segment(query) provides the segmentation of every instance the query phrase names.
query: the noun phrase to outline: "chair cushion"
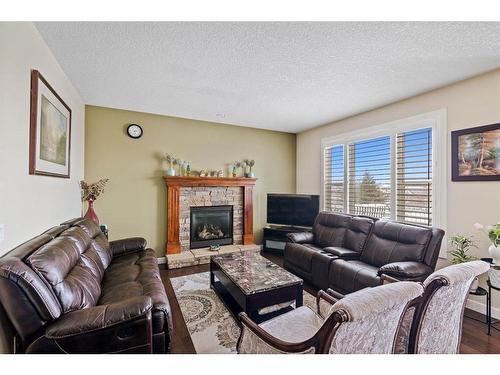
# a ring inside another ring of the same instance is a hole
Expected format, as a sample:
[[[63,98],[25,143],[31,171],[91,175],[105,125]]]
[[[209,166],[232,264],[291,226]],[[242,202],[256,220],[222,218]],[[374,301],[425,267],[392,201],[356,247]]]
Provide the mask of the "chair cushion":
[[[374,225],[373,231],[360,258],[364,262],[379,267],[389,263],[409,261],[414,261],[419,262],[423,261],[427,245],[431,238],[432,232],[431,228],[422,227],[400,223],[378,220]]]
[[[321,249],[311,244],[307,244],[287,243],[284,252],[285,259],[286,261],[308,273],[311,273],[312,267],[312,258],[314,253],[321,251]]]
[[[323,324],[323,320],[313,311],[309,307],[303,306],[269,320],[259,325],[261,327],[275,337],[284,341],[295,343],[309,339],[316,333]]]
[[[345,294],[351,293],[364,288],[378,286],[380,283],[380,278],[377,274],[378,268],[358,260],[352,260],[348,261],[340,259],[336,259],[330,264],[329,279],[329,285],[335,290]]]
[[[342,214],[325,212],[322,212],[318,214],[313,227],[314,241],[317,246],[322,248],[330,246],[336,246],[338,247],[343,245],[345,235],[351,219],[350,216]]]
[[[147,296],[151,297],[153,305],[153,333],[158,333],[163,332],[170,316],[170,308],[163,284],[161,280],[155,252],[151,249],[147,249],[121,256],[115,259],[106,270],[102,284],[102,293],[97,305],[110,304],[115,303],[136,296]]]

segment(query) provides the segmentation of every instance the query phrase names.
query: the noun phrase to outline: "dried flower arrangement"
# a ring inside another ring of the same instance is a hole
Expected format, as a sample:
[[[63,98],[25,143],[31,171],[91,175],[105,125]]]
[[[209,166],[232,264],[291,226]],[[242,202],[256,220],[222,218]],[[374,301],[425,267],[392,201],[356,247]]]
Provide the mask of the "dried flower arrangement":
[[[252,168],[255,164],[255,161],[253,160],[245,160],[246,165],[248,165],[250,169],[250,175],[252,172]]]
[[[97,182],[91,183],[89,184],[82,180],[80,183],[82,199],[84,201],[95,201],[100,194],[104,193],[104,187],[109,180],[108,178],[104,178],[106,179],[101,179]]]

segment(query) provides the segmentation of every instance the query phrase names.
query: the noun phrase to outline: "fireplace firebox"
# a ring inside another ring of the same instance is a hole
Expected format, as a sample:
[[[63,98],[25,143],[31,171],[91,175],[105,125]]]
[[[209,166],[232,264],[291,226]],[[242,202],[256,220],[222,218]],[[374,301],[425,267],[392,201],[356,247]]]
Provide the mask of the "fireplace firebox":
[[[217,245],[228,245],[233,244],[233,205],[219,206],[190,207],[190,248],[192,249]]]

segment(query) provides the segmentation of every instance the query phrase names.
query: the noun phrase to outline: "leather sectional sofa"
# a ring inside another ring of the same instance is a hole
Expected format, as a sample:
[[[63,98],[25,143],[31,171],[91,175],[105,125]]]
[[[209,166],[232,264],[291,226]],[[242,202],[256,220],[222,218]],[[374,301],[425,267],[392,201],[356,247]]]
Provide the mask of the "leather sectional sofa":
[[[0,259],[0,343],[7,347],[4,351],[27,353],[162,353],[168,351],[172,327],[169,302],[159,272],[155,252],[146,248],[146,241],[141,238],[132,238],[109,242],[92,220],[78,218],[68,221],[45,232],[12,250]]]
[[[369,217],[325,212],[321,212],[316,218],[312,232],[289,233],[289,237],[292,242],[288,243],[284,250],[284,267],[321,289],[330,288],[342,294],[350,293],[368,287],[378,286],[381,282],[381,275],[386,274],[400,280],[422,281],[434,271],[445,231],[440,229],[385,220],[379,220]]]

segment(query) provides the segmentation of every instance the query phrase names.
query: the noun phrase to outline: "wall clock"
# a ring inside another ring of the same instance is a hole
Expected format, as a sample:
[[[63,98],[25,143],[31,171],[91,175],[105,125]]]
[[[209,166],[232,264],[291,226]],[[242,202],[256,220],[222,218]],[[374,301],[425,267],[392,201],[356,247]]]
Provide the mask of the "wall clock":
[[[137,124],[130,124],[127,128],[127,133],[131,138],[136,139],[140,138],[143,134],[143,130],[141,126]]]

